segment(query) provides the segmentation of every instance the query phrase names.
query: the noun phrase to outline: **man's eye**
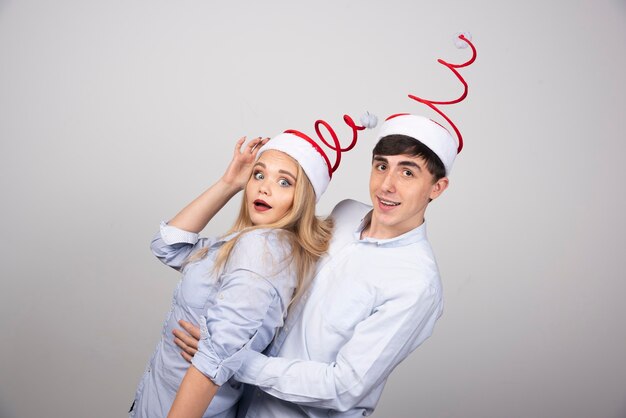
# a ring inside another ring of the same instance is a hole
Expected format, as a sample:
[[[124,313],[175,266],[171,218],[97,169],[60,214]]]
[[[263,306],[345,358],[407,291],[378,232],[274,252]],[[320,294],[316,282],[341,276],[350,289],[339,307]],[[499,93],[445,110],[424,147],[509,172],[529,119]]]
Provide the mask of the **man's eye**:
[[[280,179],[279,181],[279,185],[283,187],[287,187],[292,185],[291,184],[288,180],[284,179]]]
[[[404,170],[403,173],[406,177],[411,177],[413,176],[413,172],[409,170]]]
[[[264,177],[262,173],[260,172],[255,172],[253,175],[256,180],[260,180],[264,179]]]
[[[385,168],[387,168],[385,164],[380,164],[376,166],[376,169],[379,171],[383,171],[387,169]]]

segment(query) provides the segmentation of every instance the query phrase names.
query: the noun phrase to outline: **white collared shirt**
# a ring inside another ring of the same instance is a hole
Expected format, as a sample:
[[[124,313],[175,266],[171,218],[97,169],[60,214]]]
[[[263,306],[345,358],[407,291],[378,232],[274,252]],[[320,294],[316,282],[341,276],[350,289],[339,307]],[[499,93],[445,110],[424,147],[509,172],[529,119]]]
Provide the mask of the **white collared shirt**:
[[[386,380],[394,367],[431,335],[436,321],[441,316],[443,308],[442,290],[437,266],[426,236],[426,223],[400,236],[390,239],[360,238],[361,232],[368,223],[371,207],[354,201],[344,201],[337,205],[332,214],[335,221],[335,231],[328,254],[318,265],[315,278],[309,290],[291,310],[284,326],[266,352],[267,356],[252,352],[247,353],[243,366],[235,375],[236,380],[258,386],[250,390],[240,406],[240,416],[248,405],[246,418],[339,416],[346,417],[370,415],[378,402]]]

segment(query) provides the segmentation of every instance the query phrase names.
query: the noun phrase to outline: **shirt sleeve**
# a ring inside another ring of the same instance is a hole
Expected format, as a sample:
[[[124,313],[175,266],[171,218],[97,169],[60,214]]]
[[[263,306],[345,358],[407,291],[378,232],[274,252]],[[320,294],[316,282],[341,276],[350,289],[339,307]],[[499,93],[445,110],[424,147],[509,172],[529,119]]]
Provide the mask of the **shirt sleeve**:
[[[198,234],[180,229],[169,225],[165,222],[161,222],[159,231],[154,237],[151,242],[151,249],[154,255],[165,264],[179,271],[191,254],[199,250],[212,244],[216,240],[209,238],[199,238]]]
[[[330,363],[274,357],[268,357],[258,353],[247,352],[243,367],[236,373],[235,378],[241,382],[255,385],[271,395],[284,400],[308,406],[346,411],[358,406],[359,402],[386,379],[394,368],[427,338],[432,334],[434,323],[441,313],[441,297],[438,291],[430,287],[425,287],[416,294],[400,295],[396,298],[388,300],[376,308],[368,318],[356,325],[353,335],[338,352],[336,360]]]
[[[258,230],[242,235],[233,249],[220,277],[221,283],[215,302],[207,308],[205,321],[200,323],[201,333],[198,350],[193,359],[193,365],[216,384],[221,385],[233,376],[241,365],[245,352],[253,350],[262,350],[269,344],[278,328],[282,325],[284,314],[295,285],[295,277],[286,259],[287,252],[284,244]]]

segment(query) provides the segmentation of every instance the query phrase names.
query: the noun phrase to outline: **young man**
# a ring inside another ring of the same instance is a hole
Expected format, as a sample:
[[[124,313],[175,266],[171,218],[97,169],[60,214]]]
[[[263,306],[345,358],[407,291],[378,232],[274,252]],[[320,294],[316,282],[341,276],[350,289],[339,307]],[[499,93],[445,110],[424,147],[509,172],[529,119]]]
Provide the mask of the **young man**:
[[[333,210],[335,229],[328,255],[319,263],[311,287],[292,308],[284,325],[265,355],[250,351],[234,379],[251,385],[240,405],[240,416],[250,418],[280,417],[367,416],[374,411],[390,372],[430,335],[443,309],[442,290],[437,266],[427,238],[424,215],[429,202],[439,197],[446,189],[449,182],[447,177],[457,152],[457,143],[447,130],[427,118],[413,115],[398,115],[388,119],[381,127],[378,144],[374,147],[370,183],[370,195],[373,207],[353,201],[342,201]],[[187,358],[195,352],[196,341],[181,332],[176,332],[177,342]],[[186,324],[184,329],[197,335],[197,330]]]

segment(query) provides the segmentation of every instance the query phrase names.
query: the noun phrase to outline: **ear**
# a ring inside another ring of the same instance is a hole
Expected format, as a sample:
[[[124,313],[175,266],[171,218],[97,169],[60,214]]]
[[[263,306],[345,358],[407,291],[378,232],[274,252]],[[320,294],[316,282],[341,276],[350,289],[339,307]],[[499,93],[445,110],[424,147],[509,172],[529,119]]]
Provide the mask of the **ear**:
[[[444,177],[440,179],[432,186],[431,192],[429,196],[430,199],[433,200],[440,196],[447,188],[449,184],[449,180],[448,177]]]

